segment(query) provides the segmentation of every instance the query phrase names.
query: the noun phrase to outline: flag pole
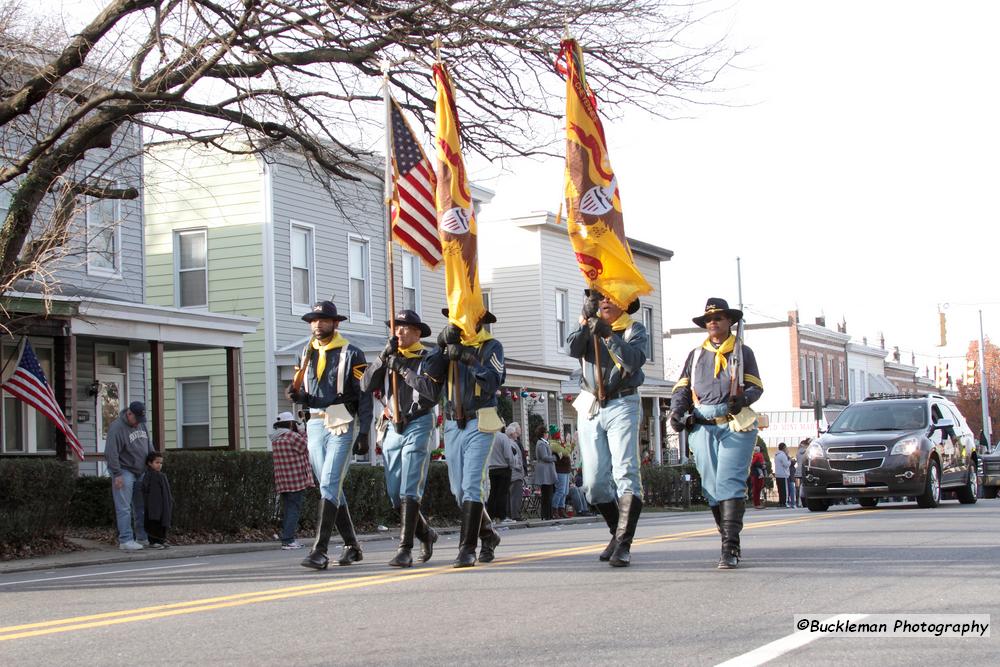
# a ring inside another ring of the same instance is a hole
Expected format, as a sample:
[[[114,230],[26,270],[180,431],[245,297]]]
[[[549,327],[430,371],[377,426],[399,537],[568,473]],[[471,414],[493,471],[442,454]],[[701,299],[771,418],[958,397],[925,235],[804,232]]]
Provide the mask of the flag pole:
[[[389,62],[386,60],[381,62],[383,75],[383,97],[385,109],[385,138],[384,204],[388,281],[389,309],[388,316],[391,336],[395,336],[395,298],[394,263],[392,245],[391,212],[393,189],[391,105],[388,80]],[[391,417],[394,424],[399,424],[398,394],[397,389],[398,378],[396,373],[389,369],[392,387]]]

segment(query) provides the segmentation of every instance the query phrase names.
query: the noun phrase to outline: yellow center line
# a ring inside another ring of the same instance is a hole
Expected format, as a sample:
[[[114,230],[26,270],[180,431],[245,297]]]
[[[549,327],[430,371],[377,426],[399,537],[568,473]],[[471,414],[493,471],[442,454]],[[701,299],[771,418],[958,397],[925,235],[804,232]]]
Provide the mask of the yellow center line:
[[[228,595],[153,606],[4,627],[0,627],[0,641],[4,641],[71,631],[189,614],[258,603],[426,578],[436,575],[469,571],[454,568],[450,564],[412,570],[393,571],[333,581]],[[604,544],[594,544],[508,556],[495,560],[496,564],[516,564],[598,552],[604,549]],[[633,546],[647,545],[690,538],[717,535],[715,527],[674,533],[635,540]],[[778,526],[789,525],[839,516],[858,515],[862,512],[839,512],[832,515],[821,515],[797,518],[754,522],[745,524],[743,531]]]

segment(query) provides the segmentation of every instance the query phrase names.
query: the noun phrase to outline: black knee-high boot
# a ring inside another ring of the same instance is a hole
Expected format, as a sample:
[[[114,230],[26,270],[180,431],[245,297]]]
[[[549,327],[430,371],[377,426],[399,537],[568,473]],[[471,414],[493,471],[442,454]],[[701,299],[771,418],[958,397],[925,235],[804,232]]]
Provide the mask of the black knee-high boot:
[[[492,562],[495,558],[495,550],[502,540],[493,526],[490,517],[484,508],[481,519],[480,526],[479,535],[481,546],[479,554],[479,562],[486,563]]]
[[[720,535],[722,534],[721,515],[721,509],[720,505],[714,505],[716,506],[711,506],[711,510],[714,517],[715,522]]]
[[[433,554],[433,547],[438,539],[438,533],[431,527],[422,513],[418,512],[417,522],[415,528],[415,535],[421,544],[421,549],[417,560],[422,563],[430,560]]]
[[[609,564],[614,567],[627,567],[630,563],[630,549],[642,507],[642,500],[632,494],[625,494],[619,500],[619,521],[615,536],[617,544],[611,557]]]
[[[324,499],[320,502],[318,522],[318,533],[313,548],[308,556],[300,562],[302,566],[318,570],[327,569],[329,560],[327,554],[329,542],[336,520],[339,508],[336,504]]]
[[[357,540],[354,528],[347,505],[340,506],[336,516],[336,526],[339,533],[344,541],[344,545],[338,564],[342,566],[349,565],[354,562],[358,562],[362,560],[363,556],[361,548]]]
[[[400,542],[396,554],[388,565],[398,567],[411,567],[413,562],[412,557],[412,550],[414,542],[414,537],[419,511],[419,502],[414,498],[407,497],[403,501],[400,509],[401,517],[401,533]]]
[[[721,502],[721,526],[722,544],[721,555],[717,568],[722,569],[732,569],[737,567],[741,556],[740,545],[740,533],[743,527],[743,521],[746,504],[744,499],[729,499]]]
[[[612,537],[608,544],[599,556],[599,560],[605,562],[609,561],[617,544],[615,537],[619,520],[619,507],[617,502],[612,502],[608,503],[600,503],[596,505],[601,514],[608,526]]]
[[[453,567],[460,568],[474,566],[476,561],[476,549],[478,542],[478,536],[482,518],[483,506],[482,502],[464,501],[462,507],[462,520],[460,549]]]

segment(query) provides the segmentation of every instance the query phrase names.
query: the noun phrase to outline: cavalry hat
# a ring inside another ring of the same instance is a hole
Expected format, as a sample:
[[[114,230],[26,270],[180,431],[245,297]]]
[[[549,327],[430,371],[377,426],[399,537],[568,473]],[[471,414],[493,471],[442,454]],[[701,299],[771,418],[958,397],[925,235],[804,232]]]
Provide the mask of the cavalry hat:
[[[301,319],[307,322],[311,322],[317,319],[332,319],[336,321],[343,321],[349,318],[338,314],[337,308],[333,302],[328,300],[315,302],[311,311],[303,315]]]
[[[496,317],[488,310],[486,310],[482,320],[482,324],[491,324],[497,321]],[[449,308],[442,308],[441,313],[447,318],[449,314]]]
[[[278,414],[274,423],[273,424],[272,428],[276,429],[280,425],[284,423],[290,423],[295,421],[295,418],[292,413],[288,411],[285,411]]]
[[[702,328],[706,328],[706,320],[707,316],[715,314],[723,314],[731,320],[734,324],[740,320],[743,316],[742,310],[730,308],[728,303],[725,299],[717,298],[709,298],[706,303],[704,314],[691,320],[698,326]]]
[[[431,335],[431,330],[429,326],[421,321],[420,317],[415,311],[406,309],[398,312],[395,316],[395,324],[398,325],[400,324],[412,326],[419,328],[421,338],[427,337]],[[386,325],[390,327],[390,321],[385,321]]]
[[[640,307],[640,303],[638,299],[634,299],[629,305],[626,311],[629,315],[636,313]],[[590,297],[593,290],[594,294],[602,299],[603,299],[603,295],[598,291],[589,289],[585,289],[584,292],[586,297]]]

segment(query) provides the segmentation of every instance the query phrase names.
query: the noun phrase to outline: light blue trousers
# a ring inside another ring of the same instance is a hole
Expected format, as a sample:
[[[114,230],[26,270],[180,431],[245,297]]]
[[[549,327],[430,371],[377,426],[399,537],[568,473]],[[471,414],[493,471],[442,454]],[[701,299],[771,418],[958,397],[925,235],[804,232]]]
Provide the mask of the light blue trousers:
[[[343,492],[343,485],[352,456],[355,426],[353,421],[347,432],[341,435],[334,435],[325,427],[323,418],[313,418],[308,421],[307,428],[309,458],[314,473],[318,481],[322,498],[338,505],[347,506],[346,497]]]
[[[583,480],[582,486],[588,500],[592,504],[615,502],[623,495],[630,493],[641,500],[642,490],[638,450],[639,422],[641,415],[640,395],[634,395],[608,400],[593,419],[581,414],[578,419],[578,428]]]
[[[430,459],[430,433],[434,418],[434,414],[428,413],[408,423],[400,433],[396,433],[396,424],[390,424],[386,430],[382,445],[387,493],[393,506],[398,508],[405,497],[421,500],[424,491]]]
[[[134,540],[143,541],[148,540],[144,525],[144,497],[141,489],[141,485],[145,472],[138,475],[128,470],[122,469],[121,476],[124,482],[123,487],[117,490],[112,483],[112,491],[119,537],[119,543],[123,544]]]
[[[460,506],[466,501],[484,503],[489,494],[489,482],[487,462],[492,449],[495,433],[482,433],[478,429],[478,419],[472,419],[466,423],[465,429],[459,429],[457,422],[450,420],[445,422],[445,454],[451,490]]]
[[[724,500],[745,498],[746,482],[758,430],[742,432],[732,432],[728,426],[704,425],[698,424],[689,434],[689,443],[701,481],[703,493],[711,507]],[[706,420],[727,414],[727,404],[702,405],[695,408],[695,413]]]

